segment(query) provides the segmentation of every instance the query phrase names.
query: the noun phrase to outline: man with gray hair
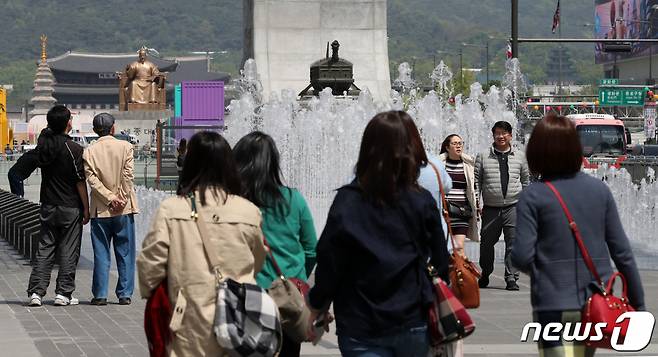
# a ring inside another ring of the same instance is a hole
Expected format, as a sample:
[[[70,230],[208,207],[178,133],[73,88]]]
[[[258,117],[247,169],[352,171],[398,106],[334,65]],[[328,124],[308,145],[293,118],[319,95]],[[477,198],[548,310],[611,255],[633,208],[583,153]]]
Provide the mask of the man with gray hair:
[[[91,191],[90,209],[91,223],[91,237],[94,254],[94,266],[92,286],[92,305],[107,305],[109,279],[109,272],[111,261],[110,245],[113,240],[117,268],[119,277],[115,291],[121,305],[130,305],[134,287],[135,263],[135,247],[134,214],[138,213],[137,202],[133,187],[134,173],[133,146],[128,142],[114,138],[114,117],[107,113],[100,113],[93,118],[93,130],[100,138],[88,147],[83,154],[85,172]]]

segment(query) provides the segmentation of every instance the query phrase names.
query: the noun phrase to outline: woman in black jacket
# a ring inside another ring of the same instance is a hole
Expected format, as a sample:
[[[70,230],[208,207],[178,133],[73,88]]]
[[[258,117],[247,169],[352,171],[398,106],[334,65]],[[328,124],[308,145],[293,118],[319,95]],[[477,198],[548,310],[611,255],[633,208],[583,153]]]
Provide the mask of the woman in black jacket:
[[[333,301],[339,346],[343,356],[360,356],[364,354],[382,356],[427,356],[429,345],[427,326],[427,309],[433,298],[430,281],[425,270],[428,256],[442,279],[448,281],[448,254],[436,203],[429,192],[419,187],[417,183],[420,163],[416,162],[408,133],[398,111],[377,114],[368,124],[363,135],[356,171],[356,180],[339,189],[329,213],[327,222],[318,244],[315,283],[308,296],[313,318],[328,310]]]

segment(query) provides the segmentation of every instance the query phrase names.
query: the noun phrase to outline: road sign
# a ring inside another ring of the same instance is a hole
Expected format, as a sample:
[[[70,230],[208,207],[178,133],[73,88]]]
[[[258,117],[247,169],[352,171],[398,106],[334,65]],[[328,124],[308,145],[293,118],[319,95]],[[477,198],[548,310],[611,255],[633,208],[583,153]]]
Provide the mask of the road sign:
[[[602,86],[619,85],[619,79],[615,78],[607,78],[605,79],[599,79],[599,85]]]
[[[637,87],[639,88],[599,88],[599,101],[601,106],[640,106],[644,105],[644,100],[645,92],[643,88]]]

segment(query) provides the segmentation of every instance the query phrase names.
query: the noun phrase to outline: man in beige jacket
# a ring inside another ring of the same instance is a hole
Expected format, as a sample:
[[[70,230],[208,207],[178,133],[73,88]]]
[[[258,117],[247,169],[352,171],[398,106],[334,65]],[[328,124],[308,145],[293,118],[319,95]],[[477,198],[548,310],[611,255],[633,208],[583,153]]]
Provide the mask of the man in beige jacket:
[[[93,120],[93,128],[100,138],[85,150],[83,155],[86,178],[91,189],[90,211],[91,221],[91,237],[94,254],[94,266],[92,286],[93,297],[91,301],[91,305],[107,305],[109,271],[111,262],[110,245],[113,241],[119,279],[115,291],[121,305],[130,305],[134,287],[135,263],[135,247],[134,214],[138,213],[137,202],[133,187],[133,148],[130,143],[114,138],[114,117],[106,112],[95,116]]]

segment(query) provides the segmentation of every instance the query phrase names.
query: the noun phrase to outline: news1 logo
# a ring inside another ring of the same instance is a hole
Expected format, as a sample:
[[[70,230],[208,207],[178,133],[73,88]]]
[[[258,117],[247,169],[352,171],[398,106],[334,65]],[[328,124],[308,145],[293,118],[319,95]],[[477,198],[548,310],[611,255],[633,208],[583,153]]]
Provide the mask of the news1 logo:
[[[615,351],[630,352],[637,352],[646,348],[649,344],[653,333],[655,322],[655,318],[652,313],[645,311],[624,312],[616,319],[611,338],[611,346]],[[532,341],[537,342],[541,338],[546,341],[559,341],[561,337],[566,342],[580,341],[588,341],[593,342],[600,341],[604,338],[603,331],[608,325],[604,322],[594,324],[590,323],[582,324],[581,322],[571,323],[552,322],[543,326],[537,322],[529,322],[524,327],[521,336],[521,342],[527,342],[531,329],[535,329],[532,337]],[[627,327],[625,337],[620,339],[623,327]],[[627,325],[623,322],[628,321]],[[623,339],[623,343],[619,340]]]

